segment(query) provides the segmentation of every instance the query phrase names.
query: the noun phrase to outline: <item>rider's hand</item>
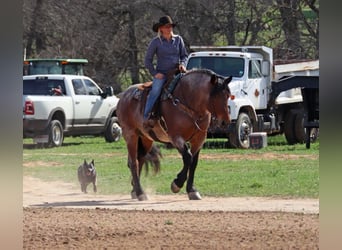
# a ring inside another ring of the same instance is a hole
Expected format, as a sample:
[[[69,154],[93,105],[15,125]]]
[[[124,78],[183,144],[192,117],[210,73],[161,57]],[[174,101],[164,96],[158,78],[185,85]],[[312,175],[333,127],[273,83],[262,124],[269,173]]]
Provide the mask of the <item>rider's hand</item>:
[[[163,79],[164,78],[164,74],[160,73],[157,73],[154,77],[158,79]]]
[[[186,72],[186,69],[184,65],[180,64],[179,67],[179,71],[182,72]]]

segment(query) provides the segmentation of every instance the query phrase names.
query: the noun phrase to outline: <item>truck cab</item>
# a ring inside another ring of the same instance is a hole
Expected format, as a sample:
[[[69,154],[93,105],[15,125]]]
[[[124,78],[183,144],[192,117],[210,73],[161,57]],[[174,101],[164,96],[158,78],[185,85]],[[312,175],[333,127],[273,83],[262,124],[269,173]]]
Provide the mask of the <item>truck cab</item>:
[[[242,47],[236,46],[210,47],[204,46],[190,47],[197,52],[190,53],[187,65],[188,70],[196,68],[207,68],[224,77],[233,76],[233,79],[229,85],[231,92],[231,97],[228,102],[231,119],[234,125],[239,119],[240,114],[243,113],[241,120],[240,118],[242,132],[241,130],[237,136],[239,137],[246,135],[242,142],[238,143],[236,138],[232,135],[236,134],[234,126],[221,129],[217,127],[208,129],[212,135],[223,134],[231,134],[230,139],[230,143],[235,143],[237,147],[247,147],[248,141],[246,137],[253,129],[253,124],[257,124],[257,115],[256,110],[267,109],[268,99],[270,91],[272,60],[272,49],[262,46],[246,46]]]
[[[205,49],[208,51],[200,51],[191,53],[188,60],[187,69],[200,68],[206,68],[212,70],[216,73],[225,77],[229,76],[233,76],[233,79],[229,85],[232,93],[234,97],[229,99],[231,110],[231,119],[237,119],[238,112],[235,110],[236,102],[241,103],[237,106],[246,105],[251,105],[256,109],[266,109],[270,88],[272,60],[272,49],[262,46],[246,46],[242,47],[234,46],[224,46],[222,47],[190,47],[194,49]],[[212,51],[209,49],[216,49]],[[245,98],[247,95],[249,98]]]
[[[241,148],[249,148],[249,134],[253,132],[267,132],[267,134],[274,134],[283,132],[284,118],[289,109],[302,109],[302,101],[299,86],[292,87],[292,83],[287,84],[286,79],[282,81],[282,85],[288,85],[284,90],[278,93],[274,90],[277,85],[273,80],[275,76],[282,79],[290,75],[290,72],[283,72],[279,75],[275,75],[273,63],[273,52],[271,48],[264,46],[191,46],[190,48],[193,52],[189,55],[186,67],[187,70],[205,68],[225,77],[234,76],[229,85],[231,92],[231,96],[228,102],[229,111],[232,123],[229,127],[222,127],[212,123],[208,131],[209,136],[214,137],[228,137],[231,146]],[[283,105],[279,110],[279,105]]]
[[[59,58],[48,59],[38,58],[34,58],[30,59],[25,59],[23,65],[23,75],[27,75],[48,74],[63,74],[80,75],[84,75],[84,65],[88,64],[88,59],[69,59],[63,58],[65,59]]]
[[[121,129],[117,121],[116,112],[116,107],[119,100],[114,94],[112,87],[108,87],[103,91],[94,80],[86,76],[55,74],[47,74],[43,75],[33,75],[23,76],[23,97],[22,101],[23,109],[23,138],[33,138],[34,142],[48,145],[49,146],[61,146],[63,142],[64,136],[103,135],[107,142],[114,142],[119,140],[121,136]]]

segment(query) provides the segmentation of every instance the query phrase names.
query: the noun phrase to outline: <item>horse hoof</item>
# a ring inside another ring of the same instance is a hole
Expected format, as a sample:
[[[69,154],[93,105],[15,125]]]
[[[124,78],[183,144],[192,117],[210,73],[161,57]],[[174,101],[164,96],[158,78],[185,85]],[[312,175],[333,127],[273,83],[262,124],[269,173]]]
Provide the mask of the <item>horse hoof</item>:
[[[131,194],[131,199],[137,199],[138,198],[135,191],[132,191]]]
[[[138,198],[139,201],[144,201],[148,200],[148,199],[147,195],[143,193],[144,194],[139,195]]]
[[[189,192],[188,194],[189,200],[201,200],[202,199],[199,193],[200,192],[195,191],[197,192]]]
[[[173,193],[178,193],[179,192],[181,188],[180,188],[176,185],[174,181],[171,183],[171,189]]]

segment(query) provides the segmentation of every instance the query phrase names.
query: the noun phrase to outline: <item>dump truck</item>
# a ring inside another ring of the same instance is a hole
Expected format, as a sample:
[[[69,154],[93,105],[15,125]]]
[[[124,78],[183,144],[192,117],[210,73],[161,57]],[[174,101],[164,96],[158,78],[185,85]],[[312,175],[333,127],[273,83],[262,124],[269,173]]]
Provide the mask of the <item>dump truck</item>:
[[[228,105],[231,121],[229,125],[220,124],[213,119],[208,130],[208,137],[215,137],[228,138],[229,143],[232,147],[241,148],[250,148],[249,135],[254,132],[264,132],[268,135],[285,134],[286,139],[289,144],[304,143],[308,133],[312,134],[310,139],[315,139],[318,133],[317,127],[313,129],[305,127],[305,107],[310,106],[303,103],[302,91],[306,88],[315,88],[318,94],[319,78],[319,61],[315,60],[278,64],[273,61],[273,49],[265,46],[192,46],[186,66],[187,70],[204,68],[212,70],[217,74],[226,77],[232,75],[233,79],[229,84],[231,95],[228,101]],[[318,97],[314,99],[315,112],[319,113]]]

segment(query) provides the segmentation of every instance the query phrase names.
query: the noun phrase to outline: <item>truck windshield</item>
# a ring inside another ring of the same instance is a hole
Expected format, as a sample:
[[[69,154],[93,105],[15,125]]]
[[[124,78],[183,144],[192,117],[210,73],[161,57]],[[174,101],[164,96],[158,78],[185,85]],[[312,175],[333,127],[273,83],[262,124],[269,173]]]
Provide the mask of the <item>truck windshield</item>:
[[[196,68],[198,69],[202,68],[203,70],[204,68],[209,69],[220,75],[227,77],[228,76],[238,77],[242,77],[244,73],[244,59],[242,58],[228,57],[213,57],[209,56],[211,57],[190,57],[188,62],[187,64],[187,68],[188,70]]]
[[[57,88],[61,90],[61,91],[64,95],[66,94],[64,80],[48,79],[43,78],[45,79],[36,79],[24,80],[23,83],[23,95],[52,95],[54,94],[53,89]]]

